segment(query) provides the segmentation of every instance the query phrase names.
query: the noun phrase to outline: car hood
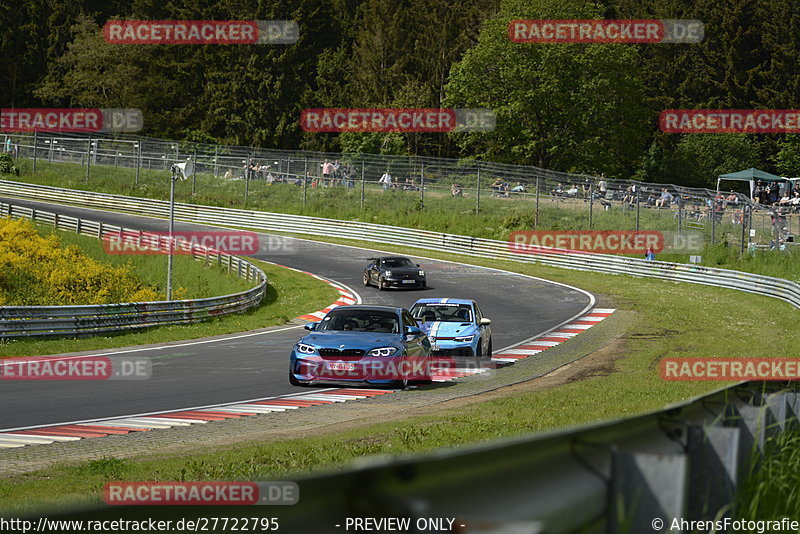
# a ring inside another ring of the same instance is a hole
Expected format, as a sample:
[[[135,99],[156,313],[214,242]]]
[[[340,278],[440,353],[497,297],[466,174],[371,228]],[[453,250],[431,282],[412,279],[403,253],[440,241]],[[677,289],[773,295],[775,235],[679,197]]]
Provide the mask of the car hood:
[[[341,345],[348,349],[357,349],[368,350],[378,347],[392,346],[400,348],[403,346],[400,334],[369,332],[337,331],[321,331],[319,332],[312,332],[304,337],[300,342],[322,348],[341,348]]]
[[[454,322],[433,321],[431,322],[423,322],[421,328],[426,334],[432,337],[446,337],[467,336],[475,333],[476,328],[473,323],[465,322],[464,323]]]

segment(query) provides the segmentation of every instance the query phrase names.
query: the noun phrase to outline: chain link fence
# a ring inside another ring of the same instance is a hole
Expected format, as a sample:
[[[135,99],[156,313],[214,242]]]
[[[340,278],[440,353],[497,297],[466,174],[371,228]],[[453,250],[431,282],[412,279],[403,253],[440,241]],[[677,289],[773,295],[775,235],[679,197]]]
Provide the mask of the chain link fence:
[[[347,154],[267,149],[160,140],[138,136],[110,137],[97,135],[29,134],[3,134],[3,147],[35,170],[64,170],[64,162],[76,165],[69,175],[83,182],[86,188],[166,198],[170,165],[192,159],[197,170],[189,185],[179,190],[177,199],[190,202],[360,220],[365,222],[388,223],[504,240],[512,230],[529,229],[614,230],[646,230],[701,235],[704,243],[723,243],[745,250],[757,248],[784,248],[794,242],[794,235],[800,232],[800,206],[777,207],[755,203],[745,193],[685,187],[560,172],[533,167],[477,161],[410,156]]]

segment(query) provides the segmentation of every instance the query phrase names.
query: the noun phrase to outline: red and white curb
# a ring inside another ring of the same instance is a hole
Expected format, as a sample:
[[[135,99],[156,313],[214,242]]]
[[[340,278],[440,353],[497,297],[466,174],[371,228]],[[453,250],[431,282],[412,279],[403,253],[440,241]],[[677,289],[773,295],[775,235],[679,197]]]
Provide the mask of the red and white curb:
[[[560,344],[592,327],[614,313],[615,309],[595,308],[584,315],[552,331],[546,333],[539,337],[532,339],[493,355],[491,362],[506,364],[513,363],[521,359],[527,358]]]
[[[306,407],[339,403],[394,393],[399,390],[381,389],[342,388],[314,391],[280,397],[259,399],[237,404],[222,405],[178,411],[131,416],[0,432],[0,448],[12,448],[77,440],[199,424],[275,412],[285,412]],[[483,373],[534,355],[566,341],[593,326],[612,314],[616,310],[596,308],[579,318],[561,327],[496,354],[486,366],[438,370],[432,377],[432,382],[446,382]],[[353,304],[355,300],[345,287],[320,278],[337,288],[342,296],[326,310],[302,316],[302,319],[317,320],[335,306]]]
[[[309,272],[277,264],[273,264],[281,267],[308,275],[314,278],[330,285],[338,291],[339,297],[336,301],[327,307],[321,310],[303,315],[296,318],[297,319],[308,321],[319,321],[331,310],[339,306],[355,304],[360,304],[361,300],[360,296],[356,294],[351,290],[345,286]]]
[[[349,400],[364,399],[395,392],[396,390],[358,389],[325,390],[252,401],[243,403],[145,415],[105,419],[97,421],[17,430],[0,433],[0,448],[12,448],[66,441],[76,441],[81,439],[125,434],[166,428],[187,426],[275,412],[284,412],[301,408],[345,402]]]

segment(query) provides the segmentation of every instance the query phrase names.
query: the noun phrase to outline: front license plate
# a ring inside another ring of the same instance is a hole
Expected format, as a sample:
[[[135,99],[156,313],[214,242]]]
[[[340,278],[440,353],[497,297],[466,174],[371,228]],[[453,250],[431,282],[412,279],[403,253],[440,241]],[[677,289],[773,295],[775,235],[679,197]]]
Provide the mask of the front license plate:
[[[439,345],[435,343],[431,345],[433,346],[432,347],[431,350],[434,351],[439,351]]]
[[[403,280],[402,283],[407,284],[412,284],[417,282],[414,280]]]
[[[330,371],[355,371],[355,363],[337,362],[328,362],[326,365],[326,369]]]

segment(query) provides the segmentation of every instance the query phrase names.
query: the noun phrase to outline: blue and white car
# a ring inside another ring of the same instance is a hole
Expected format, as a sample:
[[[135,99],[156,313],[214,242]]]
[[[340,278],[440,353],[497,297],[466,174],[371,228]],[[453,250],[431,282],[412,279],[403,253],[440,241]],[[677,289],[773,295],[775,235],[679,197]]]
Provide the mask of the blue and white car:
[[[467,356],[481,358],[492,358],[492,339],[491,320],[483,316],[479,306],[474,300],[468,299],[438,298],[424,298],[416,301],[410,311],[422,329],[428,336],[432,344],[434,354],[438,356]]]
[[[410,383],[429,383],[431,379],[431,343],[407,309],[383,306],[351,305],[334,308],[321,321],[307,324],[305,328],[310,331],[293,347],[290,359],[289,380],[292,385],[306,385],[332,383],[384,385],[392,387],[405,387]]]

